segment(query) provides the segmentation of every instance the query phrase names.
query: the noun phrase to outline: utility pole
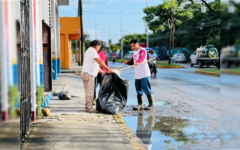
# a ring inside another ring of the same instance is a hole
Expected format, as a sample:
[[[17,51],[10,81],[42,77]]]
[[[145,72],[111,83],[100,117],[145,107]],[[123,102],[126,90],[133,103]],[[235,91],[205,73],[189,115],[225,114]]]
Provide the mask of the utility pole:
[[[110,39],[110,22],[109,24],[109,41]]]
[[[204,23],[204,19],[203,16],[204,18],[204,13],[206,13],[206,8],[203,2],[202,1],[201,14],[202,12],[202,17],[201,22],[202,20],[201,24],[201,28],[200,28],[202,33],[201,38],[201,45],[203,48],[203,30],[204,26],[203,28]]]
[[[121,11],[117,9],[113,8],[114,9],[120,12],[121,14],[121,58],[123,58],[123,42],[122,38],[123,40],[122,31],[122,12],[123,12],[131,8],[124,9],[126,10]]]
[[[107,22],[108,21],[102,20],[108,23],[109,23],[109,41],[110,39],[110,27],[111,23],[113,23],[115,20],[111,22]],[[109,46],[110,46],[110,45],[109,44]]]
[[[124,45],[123,40],[125,40],[125,32],[127,32],[127,30],[125,30],[123,31],[123,35],[122,39],[123,37],[122,44],[122,50]]]
[[[97,39],[97,31],[96,20],[95,21],[95,39]]]
[[[123,34],[122,31],[123,33],[122,28],[122,10],[121,12],[121,57],[123,60]]]
[[[149,43],[148,32],[148,25],[146,20],[146,29],[147,41],[147,47],[149,47]],[[146,1],[146,7],[148,7],[147,2],[147,0]]]
[[[102,30],[102,42],[104,37],[103,35],[103,31],[107,29],[107,28],[103,29]]]
[[[83,3],[82,0],[79,0],[79,5],[78,3],[79,7],[78,16],[80,17],[80,21],[81,31],[81,60],[80,65],[83,65],[83,57],[85,50],[84,35],[83,20],[83,6],[82,8]],[[87,3],[89,2],[84,2]]]

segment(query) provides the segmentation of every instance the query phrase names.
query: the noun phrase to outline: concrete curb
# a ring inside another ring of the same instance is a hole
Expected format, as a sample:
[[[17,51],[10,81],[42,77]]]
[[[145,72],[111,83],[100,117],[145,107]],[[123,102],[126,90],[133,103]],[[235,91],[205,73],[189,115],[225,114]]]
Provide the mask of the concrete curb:
[[[165,66],[167,67],[163,66],[157,66],[157,68],[186,68],[183,66]],[[122,62],[120,62],[116,61],[116,62],[120,63],[124,63]]]
[[[116,121],[120,126],[129,141],[135,150],[145,150],[145,146],[139,138],[134,134],[133,133],[133,132],[130,127],[127,126],[123,118],[122,119],[122,115],[120,113],[116,115],[113,115],[114,120],[116,120]]]
[[[41,109],[45,108],[49,103],[51,100],[53,96],[53,92],[52,91],[45,97],[43,98],[45,98],[42,105],[41,104]]]
[[[236,75],[240,75],[240,73],[226,70],[221,70],[221,73],[230,74]]]
[[[114,119],[115,121],[116,119],[116,123],[123,124],[125,124],[125,121],[123,119],[121,114],[116,114],[118,115],[113,115]]]
[[[219,76],[220,78],[220,73],[215,73],[203,71],[199,70],[195,70],[195,73],[206,74],[210,75]]]

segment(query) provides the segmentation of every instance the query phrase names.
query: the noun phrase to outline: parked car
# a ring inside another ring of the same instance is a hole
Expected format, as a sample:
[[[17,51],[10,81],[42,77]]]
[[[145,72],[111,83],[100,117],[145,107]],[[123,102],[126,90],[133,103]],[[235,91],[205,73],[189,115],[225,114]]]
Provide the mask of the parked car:
[[[132,57],[132,55],[130,54],[126,54],[124,57],[124,59],[131,59]]]
[[[174,56],[170,59],[172,59],[172,63],[173,63],[176,62],[174,63],[181,62],[186,62],[187,60],[187,58],[185,54],[183,53],[176,53],[178,54],[174,54]]]
[[[120,59],[120,55],[118,54],[111,54],[110,58],[111,56],[111,60],[114,55],[116,59]]]

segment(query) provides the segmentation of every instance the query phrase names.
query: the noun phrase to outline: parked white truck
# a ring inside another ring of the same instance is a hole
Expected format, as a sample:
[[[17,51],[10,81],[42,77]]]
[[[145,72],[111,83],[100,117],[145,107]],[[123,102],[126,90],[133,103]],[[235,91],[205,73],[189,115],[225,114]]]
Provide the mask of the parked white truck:
[[[215,48],[213,47],[215,46],[210,45],[208,46],[206,46],[198,48],[197,49],[190,57],[191,61],[190,66],[193,67],[193,65],[199,65],[201,69],[205,64],[208,68],[210,65],[214,65],[218,68],[220,68],[219,54],[217,49]]]
[[[226,67],[228,68],[232,67],[236,67],[240,66],[240,46],[238,45],[236,46],[229,46],[222,48],[221,53],[221,65],[224,69]]]

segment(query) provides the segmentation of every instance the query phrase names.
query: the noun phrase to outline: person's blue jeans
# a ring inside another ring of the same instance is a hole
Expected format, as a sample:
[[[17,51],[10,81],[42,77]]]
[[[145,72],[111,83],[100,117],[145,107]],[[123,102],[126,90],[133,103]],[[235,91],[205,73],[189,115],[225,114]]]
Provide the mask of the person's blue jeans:
[[[142,97],[143,93],[143,92],[147,95],[151,95],[152,93],[152,91],[150,81],[150,77],[146,77],[146,78],[139,79],[135,79],[135,86],[137,94],[137,95],[141,95]]]

